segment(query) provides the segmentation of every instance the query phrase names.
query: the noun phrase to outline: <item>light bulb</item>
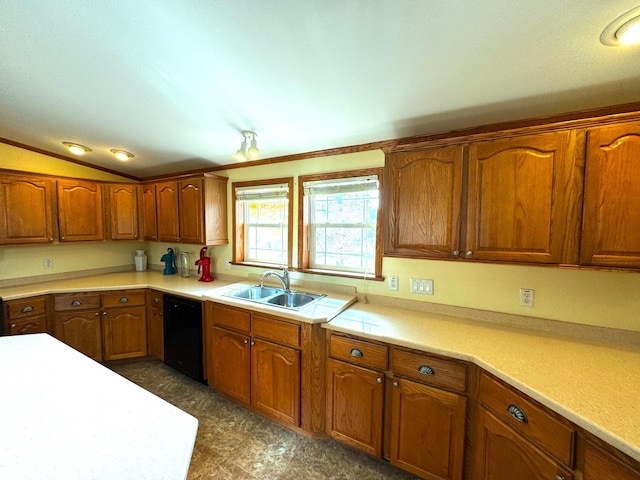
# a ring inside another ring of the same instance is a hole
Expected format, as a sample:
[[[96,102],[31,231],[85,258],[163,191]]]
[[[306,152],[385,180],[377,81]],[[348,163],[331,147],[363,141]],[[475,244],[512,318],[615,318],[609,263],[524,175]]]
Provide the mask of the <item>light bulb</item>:
[[[78,155],[82,155],[87,152],[91,152],[91,149],[82,145],[69,142],[62,142],[69,150],[71,154]]]
[[[129,159],[134,157],[134,155],[129,152],[122,150],[114,149],[110,149],[110,151],[118,160],[123,161],[129,160]]]
[[[625,23],[618,29],[616,33],[616,37],[621,44],[628,45],[634,45],[640,43],[640,16],[632,19]]]
[[[260,152],[258,148],[257,147],[257,142],[255,137],[254,135],[251,142],[251,146],[248,150],[248,154],[250,158],[254,159],[258,157]]]

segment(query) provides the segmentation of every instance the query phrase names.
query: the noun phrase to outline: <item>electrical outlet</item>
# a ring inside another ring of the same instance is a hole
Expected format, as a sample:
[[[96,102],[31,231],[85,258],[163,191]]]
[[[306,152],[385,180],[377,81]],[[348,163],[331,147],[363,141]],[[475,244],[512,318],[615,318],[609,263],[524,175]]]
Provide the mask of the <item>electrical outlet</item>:
[[[433,287],[434,283],[432,279],[410,278],[410,292],[413,293],[429,295],[433,295]]]
[[[534,291],[533,289],[521,288],[520,291],[520,305],[526,307],[533,307],[534,305]]]
[[[45,258],[43,264],[45,269],[52,269],[53,267],[53,259],[51,258]]]
[[[230,270],[231,268],[231,262],[229,261],[228,260],[225,264],[225,268],[226,270]]]
[[[398,276],[389,276],[388,279],[388,289],[393,291],[397,291],[398,289]]]

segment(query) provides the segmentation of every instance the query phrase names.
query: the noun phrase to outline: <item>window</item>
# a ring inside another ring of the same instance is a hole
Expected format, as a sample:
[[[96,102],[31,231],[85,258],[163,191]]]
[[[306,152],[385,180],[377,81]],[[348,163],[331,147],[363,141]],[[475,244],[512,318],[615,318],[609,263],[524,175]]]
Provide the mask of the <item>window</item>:
[[[299,265],[303,269],[319,272],[352,276],[379,277],[381,273],[381,215],[380,200],[382,169],[363,170],[320,175],[300,176],[300,194],[303,199],[302,217],[299,223],[299,232],[301,245],[299,249]]]
[[[233,183],[234,199],[234,262],[242,263],[276,265],[291,265],[291,228],[292,214],[289,200],[289,196],[292,189],[292,178],[263,181]]]

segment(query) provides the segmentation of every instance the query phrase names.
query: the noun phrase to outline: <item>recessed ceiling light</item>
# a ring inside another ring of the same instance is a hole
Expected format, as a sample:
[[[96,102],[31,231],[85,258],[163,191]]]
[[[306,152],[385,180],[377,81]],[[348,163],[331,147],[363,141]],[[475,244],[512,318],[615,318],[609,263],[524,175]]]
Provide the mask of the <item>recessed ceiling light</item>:
[[[635,45],[640,43],[640,7],[636,7],[620,16],[612,22],[605,28],[600,37],[601,43],[608,46]]]
[[[131,153],[123,150],[117,149],[110,149],[110,152],[119,160],[124,161],[129,160],[129,159],[134,157],[135,156]]]
[[[66,142],[62,142],[62,144],[66,146],[72,154],[77,155],[82,155],[85,153],[93,151],[89,148],[85,146],[76,143]]]

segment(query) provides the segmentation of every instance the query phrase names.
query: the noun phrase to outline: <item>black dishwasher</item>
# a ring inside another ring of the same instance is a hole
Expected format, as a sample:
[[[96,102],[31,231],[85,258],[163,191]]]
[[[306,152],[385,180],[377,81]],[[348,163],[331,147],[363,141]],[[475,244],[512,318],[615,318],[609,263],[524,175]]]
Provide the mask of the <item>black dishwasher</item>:
[[[164,299],[164,363],[178,371],[200,382],[204,383],[202,325],[202,302],[165,294]]]

